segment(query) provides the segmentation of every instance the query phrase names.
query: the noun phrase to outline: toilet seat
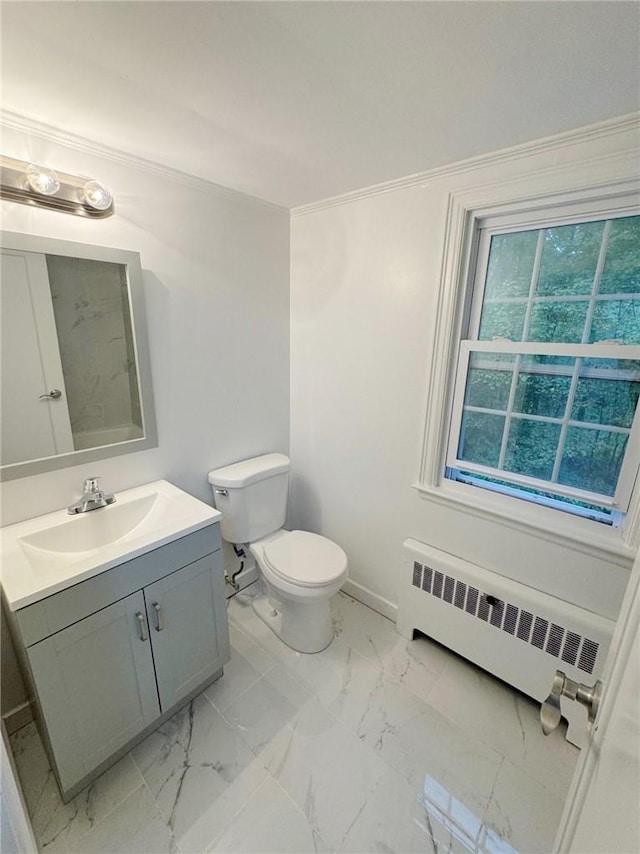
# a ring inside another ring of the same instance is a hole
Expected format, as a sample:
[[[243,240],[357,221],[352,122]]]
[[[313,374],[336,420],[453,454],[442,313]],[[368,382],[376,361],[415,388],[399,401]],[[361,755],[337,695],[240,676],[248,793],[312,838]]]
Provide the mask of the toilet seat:
[[[264,545],[263,555],[265,562],[273,573],[284,581],[288,581],[304,587],[321,587],[335,582],[347,570],[347,557],[343,550],[334,542],[322,536],[304,531],[291,531]]]

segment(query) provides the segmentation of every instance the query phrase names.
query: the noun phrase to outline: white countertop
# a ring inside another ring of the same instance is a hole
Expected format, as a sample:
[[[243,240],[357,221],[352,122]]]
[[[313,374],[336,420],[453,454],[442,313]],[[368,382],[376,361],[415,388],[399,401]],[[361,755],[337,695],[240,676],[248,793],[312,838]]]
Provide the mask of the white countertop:
[[[219,521],[221,513],[164,480],[161,480],[116,494],[116,503],[106,507],[73,516],[69,515],[66,508],[0,529],[1,559],[0,577],[5,598],[10,610],[15,611],[94,576],[117,565]],[[107,515],[115,510],[121,518],[129,502],[140,503],[140,499],[148,499],[146,515],[126,534],[102,546],[82,551],[50,551],[27,544],[23,540],[29,537],[37,540],[36,535],[64,525],[64,530],[73,532],[72,526],[102,525],[111,521]],[[94,517],[93,523],[87,517]]]

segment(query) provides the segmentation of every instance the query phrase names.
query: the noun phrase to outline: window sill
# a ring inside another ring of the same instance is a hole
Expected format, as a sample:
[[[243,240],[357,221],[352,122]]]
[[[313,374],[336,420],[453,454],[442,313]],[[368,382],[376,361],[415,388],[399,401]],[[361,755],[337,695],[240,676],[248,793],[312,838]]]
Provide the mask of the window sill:
[[[623,531],[619,528],[610,528],[595,522],[551,509],[531,504],[520,499],[489,492],[466,484],[448,481],[438,486],[431,486],[417,482],[412,485],[424,499],[432,500],[442,505],[486,520],[549,542],[611,562],[629,569],[634,557],[634,549],[624,542]]]

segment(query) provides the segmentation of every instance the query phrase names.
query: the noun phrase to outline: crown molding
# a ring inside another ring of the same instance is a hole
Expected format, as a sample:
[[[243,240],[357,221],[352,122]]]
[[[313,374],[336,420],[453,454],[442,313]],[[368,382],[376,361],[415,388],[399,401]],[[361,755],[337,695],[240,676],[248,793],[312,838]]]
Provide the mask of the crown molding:
[[[96,156],[176,182],[193,189],[214,194],[238,202],[249,202],[282,212],[288,213],[289,209],[234,188],[219,184],[180,170],[106,145],[7,110],[0,110],[0,126],[17,131],[68,147],[88,154]]]
[[[234,188],[219,184],[172,167],[106,145],[11,111],[0,110],[0,126],[53,142],[179,183],[188,187],[239,202],[250,202],[277,211],[290,213],[292,218],[418,185],[424,185],[448,176],[452,176],[497,164],[504,163],[547,151],[561,149],[575,144],[622,134],[626,131],[640,131],[640,113],[632,113],[540,139],[377,184],[289,209]]]
[[[430,183],[445,177],[458,175],[481,168],[525,158],[534,155],[620,134],[629,131],[640,131],[640,111],[618,117],[496,151],[385,182],[377,184],[305,205],[295,207],[291,209],[291,217],[296,218],[300,216],[371,197]]]

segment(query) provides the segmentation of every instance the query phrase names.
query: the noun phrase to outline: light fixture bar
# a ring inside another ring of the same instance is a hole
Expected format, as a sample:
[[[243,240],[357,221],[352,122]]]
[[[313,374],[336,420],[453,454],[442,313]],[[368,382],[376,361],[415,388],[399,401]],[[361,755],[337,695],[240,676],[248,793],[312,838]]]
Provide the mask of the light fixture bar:
[[[56,171],[55,174],[50,168],[0,155],[0,198],[24,204],[92,218],[104,218],[114,214],[114,203],[109,191],[93,179]],[[38,169],[42,174],[42,180],[38,181]],[[34,189],[39,184],[43,186],[41,190]]]

